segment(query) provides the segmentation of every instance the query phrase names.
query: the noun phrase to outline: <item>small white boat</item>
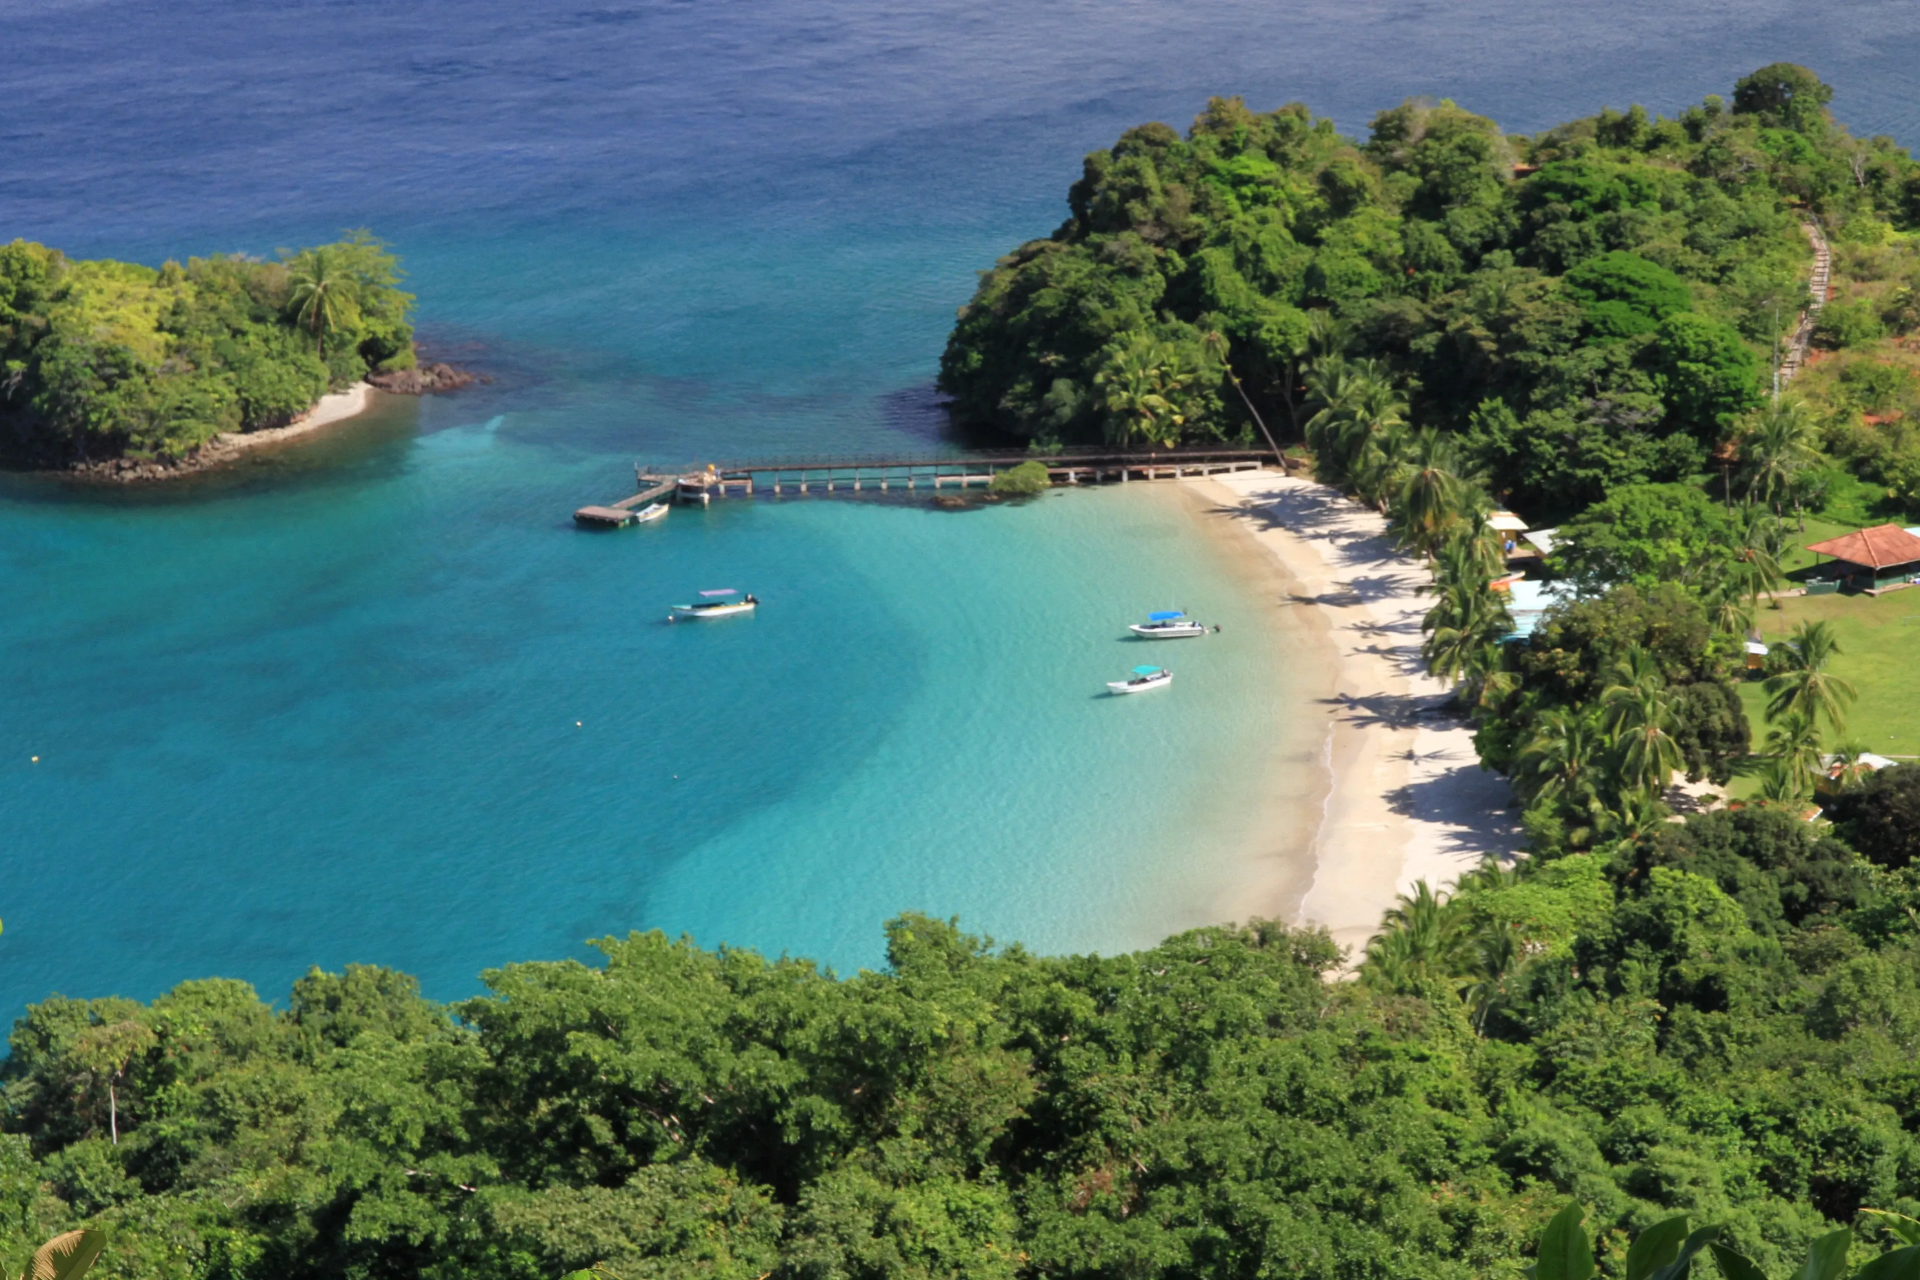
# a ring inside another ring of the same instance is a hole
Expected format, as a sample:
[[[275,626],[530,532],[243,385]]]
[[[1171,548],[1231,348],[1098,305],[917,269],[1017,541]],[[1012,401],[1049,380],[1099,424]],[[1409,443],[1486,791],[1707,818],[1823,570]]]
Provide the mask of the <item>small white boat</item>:
[[[655,521],[667,515],[670,509],[666,504],[654,502],[634,513],[636,522],[643,523]]]
[[[701,591],[701,596],[706,598],[701,603],[672,605],[668,621],[687,620],[705,620],[732,616],[752,612],[757,606],[758,600],[750,593],[738,601],[727,599],[739,593],[732,589]]]
[[[1209,628],[1203,624],[1189,618],[1181,611],[1162,611],[1150,613],[1148,622],[1144,624],[1130,624],[1129,630],[1144,639],[1155,639],[1188,638],[1207,634]]]
[[[1169,669],[1145,665],[1134,667],[1132,678],[1124,681],[1108,682],[1107,687],[1113,694],[1133,694],[1171,685],[1173,674]]]

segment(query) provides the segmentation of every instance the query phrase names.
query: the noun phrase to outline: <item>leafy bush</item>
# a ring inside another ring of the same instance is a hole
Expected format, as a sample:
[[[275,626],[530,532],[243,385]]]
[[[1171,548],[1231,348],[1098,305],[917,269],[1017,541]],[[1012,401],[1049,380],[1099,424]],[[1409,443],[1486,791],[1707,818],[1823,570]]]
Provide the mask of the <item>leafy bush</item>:
[[[1602,337],[1621,338],[1652,332],[1669,316],[1692,309],[1692,292],[1686,282],[1672,272],[1635,254],[1614,250],[1583,262],[1566,273],[1565,282],[1569,293],[1582,301],[1594,331]]]
[[[1883,338],[1887,333],[1879,316],[1868,302],[1862,301],[1833,301],[1824,306],[1815,324],[1813,338],[1815,344],[1825,349],[1836,350],[1863,346]]]
[[[1842,794],[1829,814],[1840,827],[1850,843],[1871,861],[1889,868],[1905,867],[1920,857],[1920,766],[1900,764],[1873,773],[1858,787]]]
[[[1029,460],[1007,470],[997,473],[990,482],[989,492],[1002,497],[1028,497],[1047,491],[1052,485],[1046,464],[1036,460]]]
[[[1857,358],[1849,361],[1839,372],[1837,380],[1841,397],[1851,406],[1863,411],[1881,413],[1899,407],[1912,398],[1915,388],[1913,376],[1905,368],[1868,358]]]

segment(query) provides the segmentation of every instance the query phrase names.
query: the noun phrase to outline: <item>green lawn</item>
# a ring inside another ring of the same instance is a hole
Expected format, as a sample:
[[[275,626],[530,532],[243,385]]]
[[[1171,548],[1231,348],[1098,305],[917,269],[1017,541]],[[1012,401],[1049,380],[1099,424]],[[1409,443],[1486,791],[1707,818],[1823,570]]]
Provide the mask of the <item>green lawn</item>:
[[[1763,605],[1755,614],[1763,639],[1770,644],[1782,639],[1801,621],[1826,620],[1832,623],[1841,651],[1832,669],[1853,684],[1860,695],[1848,711],[1845,731],[1833,745],[1849,742],[1882,754],[1920,756],[1920,586],[1876,597],[1833,595],[1785,599],[1778,610]],[[1765,735],[1764,695],[1759,681],[1742,683],[1741,694],[1754,730],[1755,750],[1761,747]]]
[[[1786,512],[1789,549],[1781,558],[1781,568],[1788,573],[1810,566],[1816,558],[1804,550],[1807,543],[1820,541],[1873,525],[1895,523],[1904,526],[1920,523],[1915,513],[1904,510],[1902,504],[1892,500],[1884,488],[1866,482],[1836,466],[1829,466],[1820,471],[1823,491],[1819,511],[1806,513],[1804,531],[1799,530],[1799,522],[1791,511]]]
[[[1841,523],[1810,515],[1805,520],[1805,531],[1801,532],[1790,518],[1788,524],[1789,547],[1780,558],[1780,568],[1789,574],[1815,563],[1816,557],[1805,549],[1807,544],[1819,542],[1855,531],[1860,525]],[[1829,561],[1831,557],[1819,557]]]

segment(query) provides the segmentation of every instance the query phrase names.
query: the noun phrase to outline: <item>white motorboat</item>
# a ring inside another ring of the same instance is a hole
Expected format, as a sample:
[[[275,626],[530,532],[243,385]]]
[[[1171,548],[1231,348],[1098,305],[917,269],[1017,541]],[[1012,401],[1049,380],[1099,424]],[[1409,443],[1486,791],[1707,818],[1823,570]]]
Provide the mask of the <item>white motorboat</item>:
[[[738,600],[728,599],[739,593],[732,589],[701,591],[703,602],[690,604],[677,604],[672,606],[668,621],[685,620],[705,620],[732,616],[752,612],[759,603],[751,593]]]
[[[636,522],[643,523],[655,521],[660,519],[667,515],[670,509],[667,504],[655,502],[641,509],[635,513]]]
[[[1188,638],[1207,634],[1209,628],[1203,624],[1189,618],[1182,611],[1162,611],[1150,613],[1148,622],[1144,624],[1130,624],[1129,630],[1144,639]]]
[[[1131,679],[1108,683],[1107,687],[1113,694],[1132,694],[1165,687],[1171,684],[1173,673],[1165,668],[1144,665],[1135,667]]]

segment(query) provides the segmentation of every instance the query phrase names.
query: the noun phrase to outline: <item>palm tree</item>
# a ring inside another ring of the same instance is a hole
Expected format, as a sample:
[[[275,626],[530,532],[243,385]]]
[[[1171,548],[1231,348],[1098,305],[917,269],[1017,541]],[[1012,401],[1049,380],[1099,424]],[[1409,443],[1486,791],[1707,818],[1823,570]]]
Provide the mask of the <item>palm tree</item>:
[[[1629,646],[1625,654],[1615,661],[1609,674],[1611,683],[1602,690],[1603,707],[1615,695],[1639,695],[1664,689],[1667,681],[1654,656],[1642,646],[1635,644]]]
[[[1517,755],[1513,772],[1513,785],[1527,801],[1548,800],[1575,810],[1587,810],[1598,797],[1602,780],[1599,763],[1611,749],[1611,740],[1592,718],[1564,708],[1555,708],[1541,715]]]
[[[1479,507],[1479,494],[1473,477],[1453,442],[1433,428],[1422,429],[1411,439],[1404,472],[1393,498],[1396,525],[1404,543],[1431,557],[1455,528]]]
[[[1717,634],[1740,638],[1751,634],[1754,624],[1754,612],[1751,604],[1736,585],[1728,584],[1708,596],[1706,603],[1710,625]]]
[[[1384,514],[1389,508],[1391,497],[1403,481],[1408,469],[1411,437],[1404,423],[1397,421],[1381,421],[1361,416],[1350,425],[1356,440],[1349,465],[1350,481],[1356,495]]]
[[[337,311],[349,286],[348,278],[335,264],[325,247],[308,251],[293,262],[290,269],[289,305],[293,310],[296,322],[311,329],[316,339],[316,353],[324,359],[324,339],[326,330],[334,326]]]
[[[1307,441],[1315,456],[1316,473],[1327,482],[1357,487],[1368,500],[1378,502],[1393,475],[1400,429],[1404,426],[1407,407],[1384,364],[1375,360],[1348,361],[1335,355],[1319,359],[1308,379],[1308,400],[1320,406],[1306,425]]]
[[[1665,823],[1669,812],[1657,796],[1640,790],[1626,790],[1619,795],[1612,806],[1599,808],[1593,828],[1593,839],[1632,841],[1658,829]]]
[[[1185,420],[1175,398],[1193,377],[1177,354],[1152,341],[1139,341],[1111,350],[1092,381],[1103,393],[1103,405],[1109,413],[1106,430],[1109,442],[1118,445],[1140,443],[1169,449],[1177,444]]]
[[[1506,566],[1503,535],[1489,525],[1484,491],[1475,491],[1476,500],[1450,529],[1441,545],[1437,558],[1444,558],[1451,546],[1458,544],[1489,581],[1502,573]]]
[[[1766,710],[1769,721],[1796,713],[1807,715],[1811,723],[1822,719],[1837,733],[1843,731],[1845,707],[1857,697],[1855,686],[1826,669],[1841,650],[1830,624],[1825,620],[1800,623],[1790,639],[1776,648],[1786,669],[1766,681],[1763,687],[1770,698]]]
[[[1684,756],[1672,732],[1678,726],[1672,704],[1664,689],[1637,678],[1630,683],[1617,685],[1604,692],[1602,700],[1607,726],[1615,734],[1617,779],[1622,796],[1636,792],[1655,800],[1664,792],[1673,773],[1684,769]]]
[[[1483,915],[1475,923],[1472,933],[1474,960],[1472,980],[1462,986],[1461,997],[1469,1005],[1469,1021],[1477,1033],[1484,1034],[1487,1019],[1498,1001],[1506,992],[1508,981],[1544,948],[1526,940],[1518,922],[1505,922]]]
[[[1455,535],[1441,546],[1435,569],[1434,581],[1421,590],[1439,598],[1422,620],[1422,656],[1435,676],[1446,681],[1466,677],[1465,702],[1478,706],[1501,672],[1502,652],[1498,641],[1513,629],[1503,597],[1491,590],[1491,575],[1482,560],[1479,542]]]
[[[1804,403],[1794,400],[1774,402],[1762,410],[1740,441],[1740,452],[1749,500],[1770,504],[1778,514],[1778,496],[1790,490],[1795,474],[1818,461],[1819,453],[1815,442],[1816,426]]]
[[[1412,895],[1398,895],[1395,906],[1384,914],[1381,933],[1368,942],[1365,975],[1370,982],[1392,990],[1406,990],[1424,980],[1436,979],[1454,986],[1474,973],[1476,959],[1469,915],[1461,900],[1434,893],[1424,879],[1415,882]]]
[[[1786,580],[1777,558],[1783,531],[1777,519],[1754,511],[1746,522],[1742,532],[1742,541],[1727,564],[1727,580],[1756,604],[1760,593],[1777,590]]]
[[[1434,677],[1443,680],[1454,680],[1465,676],[1475,685],[1498,666],[1497,638],[1512,626],[1504,609],[1488,593],[1484,601],[1464,606],[1463,610],[1434,626],[1422,645],[1422,656]],[[1429,620],[1449,605],[1444,602],[1428,613]],[[1473,701],[1476,690],[1470,689],[1468,701]]]
[[[1446,681],[1467,675],[1476,683],[1499,666],[1498,640],[1513,628],[1503,600],[1490,589],[1489,581],[1470,560],[1467,548],[1451,546],[1442,550],[1444,558],[1434,583],[1423,589],[1440,597],[1422,620],[1422,656],[1435,676]]]
[[[1861,759],[1866,753],[1865,748],[1856,743],[1847,743],[1836,747],[1829,772],[1828,788],[1836,793],[1850,791],[1861,785],[1865,777],[1874,770]]]
[[[1218,359],[1228,379],[1238,393],[1244,405],[1274,454],[1276,463],[1285,471],[1286,463],[1283,454],[1232,368],[1227,340],[1217,329],[1206,334],[1203,343]],[[1304,340],[1300,346],[1304,352]],[[1289,412],[1292,404],[1289,397]]]
[[[1304,439],[1302,423],[1302,394],[1308,370],[1315,361],[1336,356],[1345,346],[1346,330],[1327,309],[1317,309],[1307,312],[1307,324],[1303,331],[1288,332],[1278,343],[1266,342],[1269,356],[1279,356],[1280,374],[1278,390],[1287,411],[1290,424],[1295,435]]]
[[[1789,712],[1778,719],[1768,733],[1766,748],[1771,758],[1766,776],[1776,780],[1781,793],[1767,798],[1802,801],[1813,793],[1823,771],[1817,723],[1812,715],[1797,711]]]

